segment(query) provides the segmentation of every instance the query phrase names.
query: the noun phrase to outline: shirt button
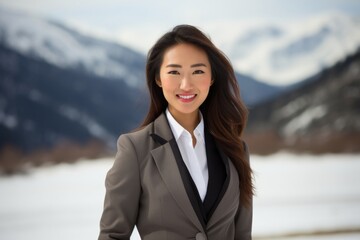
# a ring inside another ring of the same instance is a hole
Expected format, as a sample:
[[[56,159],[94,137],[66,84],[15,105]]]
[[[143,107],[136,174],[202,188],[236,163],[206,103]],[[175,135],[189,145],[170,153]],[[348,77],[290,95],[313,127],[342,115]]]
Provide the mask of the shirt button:
[[[200,232],[196,234],[196,240],[206,240],[207,239],[205,235],[206,234],[204,234]]]

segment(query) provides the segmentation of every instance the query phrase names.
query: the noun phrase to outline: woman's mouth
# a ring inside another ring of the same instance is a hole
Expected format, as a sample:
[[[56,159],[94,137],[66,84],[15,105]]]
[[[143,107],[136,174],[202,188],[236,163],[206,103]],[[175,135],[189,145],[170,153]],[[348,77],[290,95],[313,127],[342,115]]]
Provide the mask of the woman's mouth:
[[[177,94],[177,97],[183,102],[190,102],[198,95],[194,94],[187,94],[185,95]]]

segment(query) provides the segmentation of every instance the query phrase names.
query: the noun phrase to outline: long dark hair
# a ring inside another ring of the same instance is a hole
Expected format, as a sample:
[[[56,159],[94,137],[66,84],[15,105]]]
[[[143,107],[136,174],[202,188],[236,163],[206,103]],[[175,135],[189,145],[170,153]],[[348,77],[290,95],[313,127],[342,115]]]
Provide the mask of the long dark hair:
[[[154,121],[160,114],[164,112],[168,104],[162,92],[162,89],[156,84],[156,80],[159,79],[160,69],[163,59],[164,52],[169,48],[177,44],[184,43],[192,44],[205,51],[211,64],[213,84],[206,99],[200,108],[203,115],[206,128],[215,139],[220,146],[222,150],[231,160],[235,166],[238,172],[240,183],[240,202],[246,206],[250,205],[253,194],[252,171],[247,157],[246,149],[241,137],[247,121],[248,112],[240,97],[239,87],[234,72],[232,65],[225,55],[216,47],[206,35],[194,26],[186,25],[179,25],[172,30],[161,37],[150,50],[147,57],[146,71],[147,83],[150,94],[150,107],[147,115],[141,127],[143,127]]]

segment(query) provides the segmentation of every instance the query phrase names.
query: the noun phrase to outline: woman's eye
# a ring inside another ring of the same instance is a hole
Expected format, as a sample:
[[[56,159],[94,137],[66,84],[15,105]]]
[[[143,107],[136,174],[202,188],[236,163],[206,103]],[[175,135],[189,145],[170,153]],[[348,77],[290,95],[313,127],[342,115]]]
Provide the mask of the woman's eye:
[[[203,74],[204,72],[205,71],[199,70],[195,70],[193,74]]]
[[[178,71],[174,70],[175,71],[169,71],[168,74],[175,75],[179,75],[180,73]]]

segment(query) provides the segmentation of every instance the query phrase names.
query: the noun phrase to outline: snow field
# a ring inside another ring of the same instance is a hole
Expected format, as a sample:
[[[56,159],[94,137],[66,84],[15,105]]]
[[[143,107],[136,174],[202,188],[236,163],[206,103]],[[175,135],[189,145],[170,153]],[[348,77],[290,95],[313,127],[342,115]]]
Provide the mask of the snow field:
[[[251,161],[255,176],[256,194],[254,201],[254,212],[253,233],[254,239],[304,239],[308,240],[333,239],[347,240],[360,238],[360,166],[359,155],[295,155],[287,153],[280,153],[266,157],[258,156],[252,156]],[[27,174],[8,177],[0,177],[0,239],[12,240],[25,239],[44,240],[42,239],[64,240],[97,239],[104,195],[105,191],[104,183],[106,171],[112,166],[113,159],[100,159],[95,161],[83,160],[73,164],[64,164],[34,169]],[[140,239],[135,229],[132,240]],[[320,235],[312,234],[321,231]]]

